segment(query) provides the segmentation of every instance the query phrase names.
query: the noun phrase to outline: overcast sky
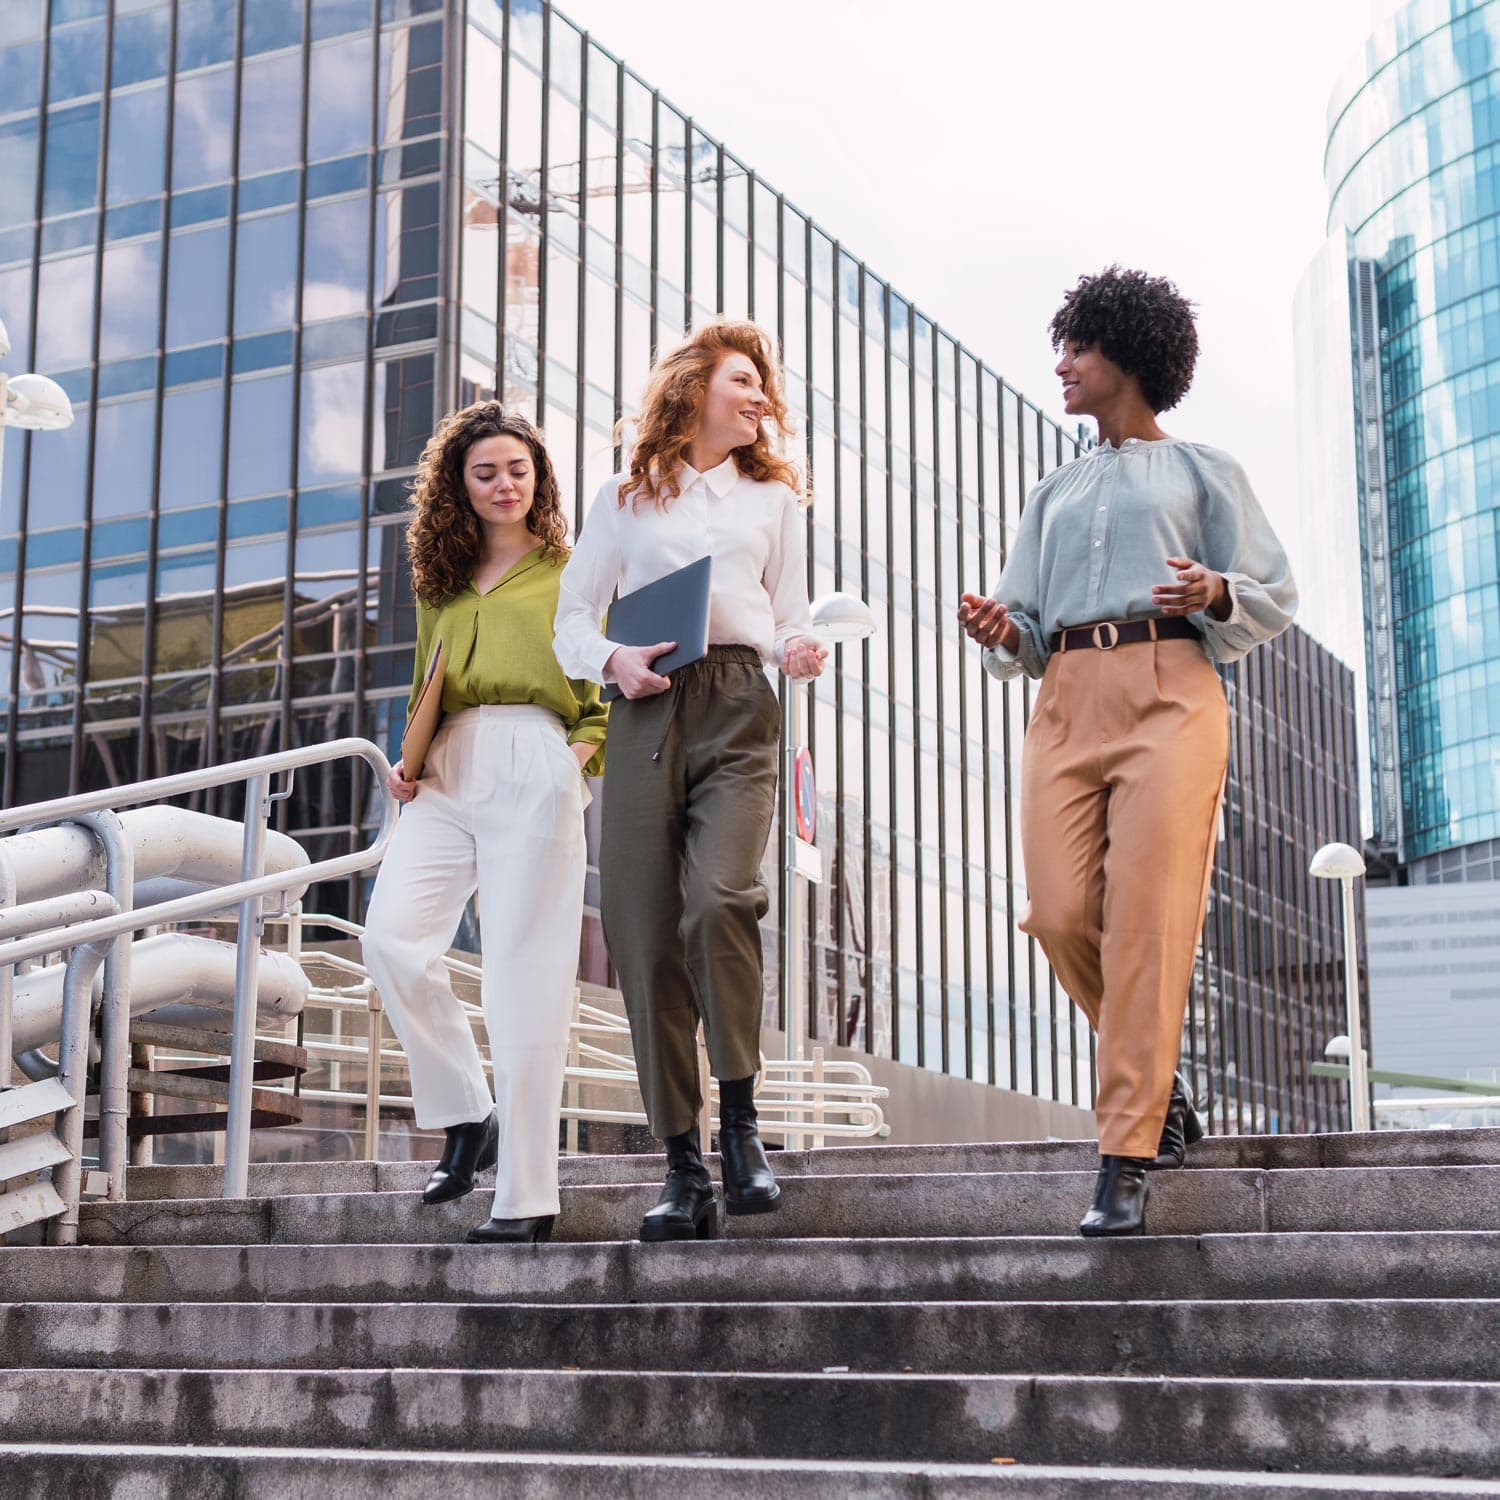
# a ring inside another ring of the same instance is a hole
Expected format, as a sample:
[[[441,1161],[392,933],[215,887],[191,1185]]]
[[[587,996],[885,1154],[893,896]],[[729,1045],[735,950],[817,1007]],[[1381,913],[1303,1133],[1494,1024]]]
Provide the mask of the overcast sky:
[[[1322,167],[1328,97],[1388,0],[1262,0],[1254,6],[1197,0],[761,0],[745,9],[693,0],[560,0],[558,6],[930,315],[1052,415],[1061,413],[1045,324],[1076,275],[1116,260],[1170,276],[1198,304],[1202,352],[1193,393],[1162,421],[1169,432],[1224,447],[1239,457],[1298,563],[1291,317],[1296,283],[1324,237],[1327,202]]]

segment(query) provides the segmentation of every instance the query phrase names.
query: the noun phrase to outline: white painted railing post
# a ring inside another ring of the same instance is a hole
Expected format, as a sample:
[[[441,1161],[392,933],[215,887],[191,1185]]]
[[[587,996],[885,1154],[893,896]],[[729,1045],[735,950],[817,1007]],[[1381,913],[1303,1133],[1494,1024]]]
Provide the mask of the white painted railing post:
[[[247,1197],[251,1118],[253,1107],[253,1084],[259,961],[263,896],[255,892],[240,902],[236,946],[236,968],[223,1191],[224,1198]],[[268,807],[269,775],[263,771],[246,778],[241,883],[253,881],[263,875]]]

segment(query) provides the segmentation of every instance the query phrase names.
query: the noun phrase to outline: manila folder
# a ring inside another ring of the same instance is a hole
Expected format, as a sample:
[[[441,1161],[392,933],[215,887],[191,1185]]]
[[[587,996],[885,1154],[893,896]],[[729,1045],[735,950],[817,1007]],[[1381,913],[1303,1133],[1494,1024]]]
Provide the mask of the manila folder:
[[[417,700],[408,718],[401,744],[401,756],[405,779],[413,781],[420,779],[432,741],[441,722],[444,684],[444,655],[441,637],[436,640]]]

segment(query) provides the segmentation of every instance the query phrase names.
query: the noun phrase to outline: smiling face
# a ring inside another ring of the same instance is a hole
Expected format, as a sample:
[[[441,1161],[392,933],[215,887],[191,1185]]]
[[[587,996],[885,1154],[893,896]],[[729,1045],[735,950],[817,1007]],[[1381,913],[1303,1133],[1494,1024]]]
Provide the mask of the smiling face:
[[[731,450],[751,444],[756,440],[768,403],[760,375],[753,361],[743,354],[730,352],[721,357],[702,396],[694,442],[709,450]]]
[[[1133,394],[1139,395],[1138,381],[1102,354],[1097,345],[1081,345],[1069,340],[1064,345],[1055,372],[1062,381],[1064,410],[1072,416],[1097,416]]]
[[[480,439],[471,446],[465,456],[463,476],[469,503],[482,525],[488,528],[524,525],[533,505],[537,476],[531,450],[525,441],[515,435],[501,434]]]

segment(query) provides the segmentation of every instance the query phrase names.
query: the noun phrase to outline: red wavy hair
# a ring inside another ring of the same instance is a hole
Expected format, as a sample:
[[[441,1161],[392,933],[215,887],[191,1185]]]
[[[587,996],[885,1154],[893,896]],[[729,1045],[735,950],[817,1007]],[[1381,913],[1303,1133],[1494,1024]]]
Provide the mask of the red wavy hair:
[[[679,494],[677,476],[696,428],[698,414],[710,379],[724,356],[737,353],[747,357],[757,369],[767,401],[764,419],[754,442],[735,449],[732,456],[740,473],[755,480],[782,482],[807,501],[800,472],[781,452],[781,441],[793,431],[784,397],[778,352],[774,338],[753,322],[715,318],[694,331],[680,345],[659,356],[646,383],[626,478],[620,486],[619,503],[648,501],[663,509]]]

